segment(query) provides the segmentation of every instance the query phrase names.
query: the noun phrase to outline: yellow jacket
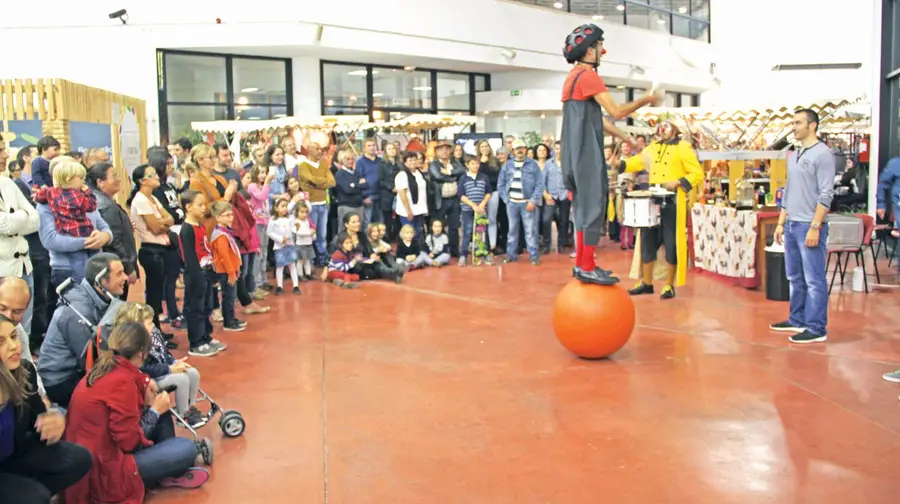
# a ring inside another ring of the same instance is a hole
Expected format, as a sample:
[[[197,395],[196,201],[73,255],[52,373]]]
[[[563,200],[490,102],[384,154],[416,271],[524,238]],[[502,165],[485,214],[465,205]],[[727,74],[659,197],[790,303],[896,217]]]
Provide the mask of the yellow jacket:
[[[687,231],[687,215],[690,196],[704,181],[704,172],[690,144],[682,139],[669,142],[655,141],[646,147],[642,153],[626,160],[626,172],[631,173],[648,170],[650,184],[664,184],[670,182],[679,182],[676,199],[677,204],[676,243],[678,262],[677,269],[676,286],[682,286],[686,281],[688,265]]]

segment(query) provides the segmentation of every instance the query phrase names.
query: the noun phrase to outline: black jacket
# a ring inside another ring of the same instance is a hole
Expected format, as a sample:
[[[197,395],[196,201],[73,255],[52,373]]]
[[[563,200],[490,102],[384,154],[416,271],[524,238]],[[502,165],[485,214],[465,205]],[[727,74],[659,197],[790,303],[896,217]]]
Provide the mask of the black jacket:
[[[339,169],[335,174],[336,185],[333,189],[333,193],[337,202],[337,206],[347,206],[357,208],[363,206],[364,192],[368,187],[368,182],[360,184],[362,178],[359,169],[352,172],[343,169]]]
[[[35,424],[39,415],[46,412],[46,408],[38,392],[37,377],[37,372],[32,363],[23,359],[20,364],[29,374],[29,389],[32,393],[26,397],[22,404],[16,407],[15,415],[16,419],[15,428],[15,450],[13,455],[27,451],[36,444],[41,442],[40,435],[35,428]]]
[[[113,253],[119,257],[122,262],[126,275],[137,271],[137,252],[133,228],[130,217],[118,203],[97,188],[92,188],[93,192],[97,199],[99,212],[104,221],[109,225],[112,236],[110,243],[103,247],[103,251]]]
[[[395,177],[400,171],[400,167],[383,159],[379,168],[379,184],[380,192],[381,210],[385,212],[392,210],[391,205],[394,197]]]

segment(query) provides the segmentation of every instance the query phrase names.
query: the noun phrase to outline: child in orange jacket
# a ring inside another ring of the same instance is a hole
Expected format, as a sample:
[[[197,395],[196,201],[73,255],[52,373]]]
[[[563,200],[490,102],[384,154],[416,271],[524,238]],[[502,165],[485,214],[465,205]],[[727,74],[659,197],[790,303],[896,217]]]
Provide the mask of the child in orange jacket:
[[[234,212],[231,204],[224,201],[215,201],[210,208],[210,212],[217,224],[211,235],[211,247],[214,267],[222,295],[221,303],[224,322],[223,327],[224,331],[243,331],[248,323],[236,319],[234,307],[236,295],[236,284],[241,270],[241,256],[238,246],[231,229],[234,218]]]

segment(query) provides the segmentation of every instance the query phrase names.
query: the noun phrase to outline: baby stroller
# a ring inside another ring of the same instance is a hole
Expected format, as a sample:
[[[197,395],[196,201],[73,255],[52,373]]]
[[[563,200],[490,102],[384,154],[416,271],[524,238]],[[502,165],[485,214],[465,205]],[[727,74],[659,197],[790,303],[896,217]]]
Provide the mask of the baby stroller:
[[[208,401],[210,405],[208,412],[203,416],[203,421],[195,427],[190,425],[175,409],[170,410],[176,424],[189,431],[205,464],[210,466],[213,461],[213,446],[210,439],[200,437],[195,429],[210,422],[216,415],[220,414],[218,422],[221,430],[225,436],[231,438],[241,436],[245,429],[245,422],[241,414],[234,410],[224,410],[207,394],[201,388],[199,401]],[[57,287],[56,292],[60,303],[70,308],[78,318],[80,323],[88,328],[95,337],[91,338],[83,350],[80,361],[80,372],[85,376],[99,357],[99,352],[106,346],[101,326],[94,324],[74,307],[65,296],[65,292],[72,286],[73,281],[70,277]],[[100,281],[108,272],[104,268],[93,281],[95,287],[100,290],[108,300],[115,299],[113,295],[104,289]],[[175,385],[163,389],[159,393],[168,393],[175,391]]]

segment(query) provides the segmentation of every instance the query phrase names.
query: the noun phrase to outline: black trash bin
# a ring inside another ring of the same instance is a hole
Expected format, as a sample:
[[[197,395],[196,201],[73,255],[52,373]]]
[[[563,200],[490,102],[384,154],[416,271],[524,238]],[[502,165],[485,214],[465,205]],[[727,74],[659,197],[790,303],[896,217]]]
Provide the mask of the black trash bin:
[[[786,275],[785,255],[783,251],[778,251],[766,250],[766,299],[776,301],[789,301],[790,291],[790,287]]]

